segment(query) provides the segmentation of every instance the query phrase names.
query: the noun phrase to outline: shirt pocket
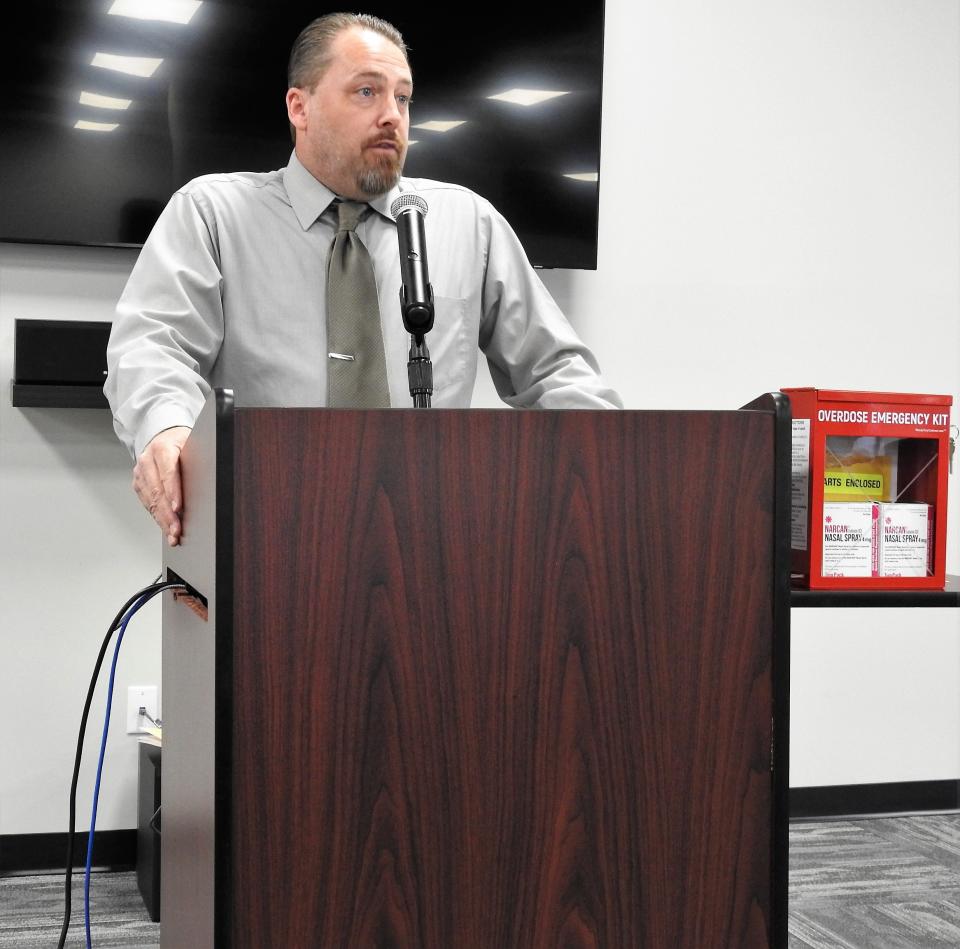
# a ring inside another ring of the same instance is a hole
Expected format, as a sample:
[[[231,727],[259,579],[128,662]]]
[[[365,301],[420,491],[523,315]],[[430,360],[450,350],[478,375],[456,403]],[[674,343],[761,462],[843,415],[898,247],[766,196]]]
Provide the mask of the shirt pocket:
[[[434,391],[438,392],[452,384],[461,380],[467,372],[472,348],[468,337],[466,313],[467,300],[462,299],[434,296],[434,324],[432,330],[425,336],[432,363]]]

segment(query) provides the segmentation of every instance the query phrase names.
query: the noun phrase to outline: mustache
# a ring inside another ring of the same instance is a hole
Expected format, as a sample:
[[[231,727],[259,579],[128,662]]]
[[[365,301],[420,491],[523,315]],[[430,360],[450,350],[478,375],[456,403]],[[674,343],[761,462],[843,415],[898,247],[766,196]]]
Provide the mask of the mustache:
[[[377,146],[385,144],[389,144],[396,148],[398,152],[402,150],[403,144],[399,136],[393,135],[380,135],[372,137],[364,143],[364,148]]]

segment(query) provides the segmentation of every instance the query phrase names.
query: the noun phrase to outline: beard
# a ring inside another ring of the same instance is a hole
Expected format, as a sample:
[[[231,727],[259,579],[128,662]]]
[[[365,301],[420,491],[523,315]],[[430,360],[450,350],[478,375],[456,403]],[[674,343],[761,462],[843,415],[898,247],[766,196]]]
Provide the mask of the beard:
[[[405,137],[398,131],[392,134],[385,131],[370,136],[360,143],[352,145],[338,140],[334,135],[306,136],[297,142],[298,155],[302,152],[301,160],[315,178],[336,193],[354,200],[367,200],[389,192],[396,184],[401,174],[406,156]],[[385,141],[393,142],[395,150],[379,149],[372,146]]]
[[[356,170],[355,181],[358,191],[366,196],[375,197],[390,191],[396,184],[402,172],[405,157],[402,153],[378,152],[371,155],[369,162]]]

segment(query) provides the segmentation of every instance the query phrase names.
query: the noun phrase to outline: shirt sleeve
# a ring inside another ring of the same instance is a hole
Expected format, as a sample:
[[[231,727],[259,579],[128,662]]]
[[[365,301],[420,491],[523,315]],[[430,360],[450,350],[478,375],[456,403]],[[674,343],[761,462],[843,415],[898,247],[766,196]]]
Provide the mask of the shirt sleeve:
[[[107,351],[108,374],[104,389],[112,410],[116,432],[135,459],[155,435],[168,427],[192,426],[212,388],[207,381],[223,340],[222,280],[214,216],[193,195],[178,191],[166,207],[144,245],[117,307]]]
[[[595,357],[579,338],[530,264],[519,240],[506,220],[488,204],[488,248],[483,288],[480,346],[488,361],[493,381],[501,398],[510,406],[555,409],[584,408],[593,409],[623,408],[621,397],[602,379]]]

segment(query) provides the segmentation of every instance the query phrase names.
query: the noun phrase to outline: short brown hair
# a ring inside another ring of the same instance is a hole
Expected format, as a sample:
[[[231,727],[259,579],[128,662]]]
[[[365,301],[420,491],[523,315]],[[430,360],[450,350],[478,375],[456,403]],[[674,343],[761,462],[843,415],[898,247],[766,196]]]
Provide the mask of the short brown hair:
[[[340,12],[324,15],[314,20],[303,29],[294,42],[288,63],[288,88],[304,88],[311,91],[330,64],[332,42],[339,33],[351,28],[360,28],[376,32],[395,44],[407,60],[408,50],[401,34],[391,23],[372,15]],[[290,123],[291,137],[296,144],[295,127]]]

